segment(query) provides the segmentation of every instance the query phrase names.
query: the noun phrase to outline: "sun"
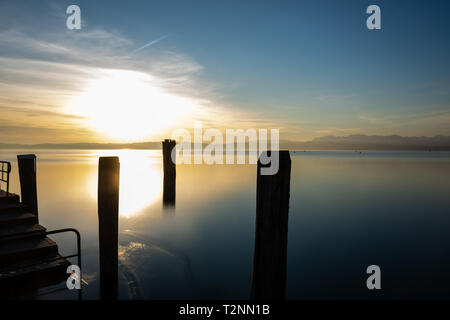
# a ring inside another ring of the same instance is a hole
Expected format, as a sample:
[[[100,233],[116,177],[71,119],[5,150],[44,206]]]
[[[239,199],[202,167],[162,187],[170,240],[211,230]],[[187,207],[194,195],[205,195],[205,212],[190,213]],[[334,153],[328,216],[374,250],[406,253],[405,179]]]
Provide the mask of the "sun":
[[[103,70],[89,81],[85,90],[79,95],[75,97],[69,107],[71,112],[84,118],[88,127],[97,132],[105,134],[116,141],[128,142],[141,140],[164,131],[192,115],[197,106],[197,101],[171,93],[158,85],[156,79],[148,74],[136,71],[122,70]]]

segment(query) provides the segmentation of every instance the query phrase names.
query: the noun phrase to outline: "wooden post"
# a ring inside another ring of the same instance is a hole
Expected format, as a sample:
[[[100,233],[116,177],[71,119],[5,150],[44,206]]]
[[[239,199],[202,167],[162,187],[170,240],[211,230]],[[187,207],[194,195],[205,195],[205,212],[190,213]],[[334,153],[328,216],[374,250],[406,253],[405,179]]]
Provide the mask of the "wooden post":
[[[163,168],[164,172],[163,193],[163,207],[170,207],[175,205],[176,176],[176,166],[171,157],[172,151],[176,144],[175,140],[166,139],[162,142],[163,156]]]
[[[290,182],[291,162],[289,151],[279,151],[279,169],[277,173],[273,175],[261,175],[261,168],[269,166],[261,164],[261,159],[258,161],[256,218],[255,239],[254,257],[252,279],[252,299],[257,300],[281,300],[285,299],[286,291],[286,271],[287,249],[288,218],[290,189]],[[270,151],[268,153],[270,157]]]
[[[37,216],[38,216],[37,190],[36,171],[36,156],[33,154],[29,154],[25,155],[18,155],[17,157],[18,161],[19,175],[21,191],[21,195],[22,203],[26,205],[29,211]]]
[[[118,157],[100,157],[99,162],[98,189],[98,207],[99,229],[100,272],[100,290],[102,299],[116,299],[118,294],[118,222],[119,200],[119,187],[120,165]]]

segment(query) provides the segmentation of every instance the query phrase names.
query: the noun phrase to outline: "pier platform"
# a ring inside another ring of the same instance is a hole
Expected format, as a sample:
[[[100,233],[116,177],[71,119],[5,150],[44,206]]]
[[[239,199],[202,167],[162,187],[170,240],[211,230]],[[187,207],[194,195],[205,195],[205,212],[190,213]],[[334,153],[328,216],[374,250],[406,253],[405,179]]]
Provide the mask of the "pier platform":
[[[37,289],[60,283],[68,278],[69,274],[66,273],[67,268],[71,263],[58,253],[58,246],[53,240],[46,236],[46,228],[39,224],[37,215],[33,214],[25,204],[21,203],[19,195],[0,190],[0,297],[4,297],[11,298],[25,294]]]

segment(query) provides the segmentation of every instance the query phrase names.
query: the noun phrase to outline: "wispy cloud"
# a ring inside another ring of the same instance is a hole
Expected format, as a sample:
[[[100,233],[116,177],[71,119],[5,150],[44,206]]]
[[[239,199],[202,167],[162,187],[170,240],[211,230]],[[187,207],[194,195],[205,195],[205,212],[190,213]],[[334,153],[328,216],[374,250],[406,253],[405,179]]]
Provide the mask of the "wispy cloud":
[[[109,70],[124,70],[145,74],[151,81],[151,85],[167,92],[190,100],[197,106],[192,115],[192,122],[203,117],[210,119],[219,115],[218,119],[231,119],[227,110],[214,102],[213,92],[210,85],[203,84],[195,77],[204,68],[186,54],[161,49],[156,52],[148,52],[130,57],[129,52],[135,46],[133,42],[116,32],[111,32],[100,29],[92,29],[76,35],[65,30],[39,37],[19,29],[0,30],[0,42],[5,50],[0,51],[0,107],[8,121],[2,128],[2,136],[9,141],[27,143],[29,139],[35,142],[41,138],[45,142],[76,142],[82,136],[88,141],[102,141],[107,137],[97,134],[86,134],[91,130],[84,122],[84,118],[77,114],[71,114],[67,106],[95,80],[107,74]],[[166,38],[161,37],[135,50],[140,51]],[[29,135],[34,129],[35,135]]]
[[[45,110],[39,109],[41,110],[37,110],[32,108],[14,107],[10,107],[3,105],[0,104],[0,108],[6,113],[7,112],[18,113],[23,114],[30,117],[53,117],[67,119],[83,119],[83,117],[76,115],[57,112]]]
[[[168,37],[168,35],[164,35],[166,36],[163,36],[150,42],[149,42],[143,46],[140,47],[132,51],[131,54],[133,54],[138,52],[142,50],[159,42]]]

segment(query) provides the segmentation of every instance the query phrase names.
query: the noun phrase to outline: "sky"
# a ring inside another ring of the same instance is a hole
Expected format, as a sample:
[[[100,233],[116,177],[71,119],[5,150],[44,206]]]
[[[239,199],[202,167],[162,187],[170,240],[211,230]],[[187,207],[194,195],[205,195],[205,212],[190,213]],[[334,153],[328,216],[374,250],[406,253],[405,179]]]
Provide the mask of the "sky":
[[[195,121],[202,121],[203,127],[228,128],[279,128],[281,140],[304,141],[327,135],[347,135],[352,134],[421,136],[450,135],[450,24],[447,20],[450,5],[448,1],[409,1],[357,0],[339,1],[311,0],[249,1],[172,1],[119,1],[115,0],[79,1],[10,1],[0,0],[0,142],[9,143],[119,142],[152,141],[168,137],[175,128],[192,128]],[[368,30],[366,26],[366,8],[373,3],[381,8],[381,30]],[[68,30],[66,8],[74,3],[81,8],[81,30]]]

